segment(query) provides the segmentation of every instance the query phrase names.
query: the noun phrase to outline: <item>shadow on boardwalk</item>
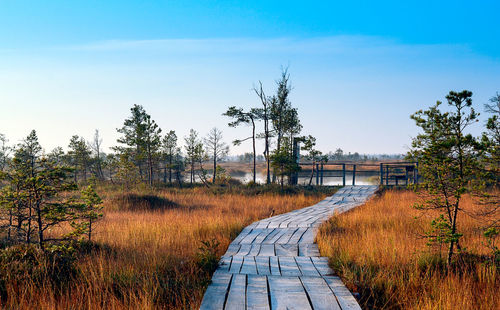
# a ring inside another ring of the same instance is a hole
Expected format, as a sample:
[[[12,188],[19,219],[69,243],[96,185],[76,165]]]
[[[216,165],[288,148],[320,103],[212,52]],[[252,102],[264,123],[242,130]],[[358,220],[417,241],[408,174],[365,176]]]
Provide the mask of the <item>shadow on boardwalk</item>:
[[[378,186],[348,186],[341,189],[334,195],[312,206],[262,220],[247,226],[231,244],[222,258],[202,301],[201,309],[342,309],[360,309],[356,300],[342,282],[329,267],[327,258],[320,257],[318,248],[314,241],[319,225],[336,213],[344,212],[363,203],[374,194]]]

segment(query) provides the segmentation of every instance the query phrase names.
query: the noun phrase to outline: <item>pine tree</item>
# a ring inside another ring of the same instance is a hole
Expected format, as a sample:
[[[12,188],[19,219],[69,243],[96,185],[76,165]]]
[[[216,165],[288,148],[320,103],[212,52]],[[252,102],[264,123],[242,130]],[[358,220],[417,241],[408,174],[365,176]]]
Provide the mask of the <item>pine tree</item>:
[[[461,201],[464,194],[481,191],[481,173],[485,170],[480,159],[482,154],[477,139],[465,131],[469,126],[477,121],[477,115],[472,106],[471,91],[457,92],[451,91],[446,97],[448,105],[452,110],[448,113],[440,110],[441,101],[425,111],[420,110],[411,116],[423,132],[413,139],[410,157],[419,161],[419,172],[422,177],[422,183],[417,190],[423,200],[414,206],[421,210],[430,209],[441,211],[441,215],[431,223],[432,229],[428,237],[431,242],[448,244],[447,262],[450,267],[456,248],[461,246],[459,242],[462,235],[459,231],[458,220],[458,214],[463,211],[461,207]]]
[[[175,154],[177,147],[177,136],[174,130],[170,130],[164,137],[162,141],[162,145],[163,151],[165,157],[165,161],[169,164],[166,165],[168,169],[169,172],[168,177],[170,185],[172,182],[172,171],[174,167]],[[166,182],[166,175],[164,175],[164,182]]]
[[[188,137],[185,137],[186,160],[190,167],[190,179],[191,185],[194,181],[195,177],[195,165],[202,159],[204,154],[203,150],[203,146],[202,142],[198,139],[198,133],[194,129],[190,129],[190,133]]]
[[[248,112],[244,112],[242,108],[237,108],[234,106],[228,108],[228,110],[222,115],[232,118],[232,121],[227,124],[231,127],[236,127],[242,124],[250,124],[252,127],[252,135],[246,138],[234,140],[233,143],[235,145],[239,145],[243,142],[249,139],[252,139],[252,143],[253,153],[252,151],[253,159],[253,182],[256,183],[256,121],[263,118],[263,113],[262,109],[257,109],[253,108]]]
[[[99,219],[103,217],[102,208],[103,210],[102,200],[95,190],[93,186],[89,184],[85,189],[81,191],[81,198],[83,202],[79,209],[78,220],[73,222],[73,226],[77,228],[78,232],[86,235],[90,242],[95,228],[95,224]]]
[[[70,168],[58,166],[46,156],[44,156],[35,131],[33,130],[30,134],[21,144],[16,147],[11,169],[3,178],[8,184],[0,194],[0,202],[3,209],[7,209],[12,217],[9,223],[9,231],[15,232],[15,242],[37,243],[43,251],[47,242],[60,240],[63,236],[46,238],[46,231],[65,222],[71,222],[75,217],[75,206],[73,202],[60,194],[67,191],[74,190],[77,186],[69,180]]]
[[[72,164],[74,171],[74,181],[77,182],[78,178],[77,177],[79,173],[83,176],[85,182],[87,178],[87,172],[90,160],[91,152],[84,138],[77,135],[73,135],[71,139],[69,145],[69,150],[68,154],[71,159]]]
[[[116,130],[123,135],[116,141],[126,146],[115,147],[115,150],[123,154],[127,153],[129,158],[133,160],[133,165],[137,167],[142,180],[145,173],[147,182],[152,187],[154,179],[154,168],[159,155],[159,151],[161,140],[161,130],[154,120],[146,112],[142,106],[138,105],[134,105],[131,109],[132,116],[125,120],[122,128]],[[144,171],[144,164],[146,164],[146,174]]]

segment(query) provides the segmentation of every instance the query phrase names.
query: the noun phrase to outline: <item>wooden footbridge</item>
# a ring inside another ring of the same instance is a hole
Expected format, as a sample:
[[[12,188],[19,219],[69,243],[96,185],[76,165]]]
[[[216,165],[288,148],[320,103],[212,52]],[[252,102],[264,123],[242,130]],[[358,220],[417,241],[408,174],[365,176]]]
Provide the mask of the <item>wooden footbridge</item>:
[[[342,188],[334,195],[312,206],[279,215],[256,222],[244,228],[240,235],[231,243],[227,251],[220,261],[219,265],[205,294],[200,309],[317,309],[360,309],[355,298],[328,266],[328,259],[320,256],[318,248],[314,241],[319,225],[334,214],[344,212],[363,203],[374,194],[378,186],[348,186]]]

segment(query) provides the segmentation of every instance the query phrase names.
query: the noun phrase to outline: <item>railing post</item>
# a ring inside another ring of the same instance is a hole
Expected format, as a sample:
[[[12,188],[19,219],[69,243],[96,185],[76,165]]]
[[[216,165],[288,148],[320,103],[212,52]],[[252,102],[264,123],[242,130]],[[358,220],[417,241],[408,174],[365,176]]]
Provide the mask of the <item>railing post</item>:
[[[320,164],[316,163],[316,185],[319,185],[319,165]]]
[[[354,187],[355,183],[356,169],[356,164],[353,164],[353,171],[352,184]]]
[[[408,169],[409,169],[407,165],[405,168],[406,171],[405,184],[407,187],[408,185],[409,174]]]
[[[383,185],[383,163],[380,163],[380,185]]]
[[[343,185],[345,188],[346,184],[346,164],[344,163],[342,164],[343,174]]]
[[[323,175],[324,165],[325,164],[321,163],[321,170],[320,181],[320,185],[323,185]]]
[[[386,178],[385,182],[386,180],[386,185],[389,185],[389,165],[386,165]]]

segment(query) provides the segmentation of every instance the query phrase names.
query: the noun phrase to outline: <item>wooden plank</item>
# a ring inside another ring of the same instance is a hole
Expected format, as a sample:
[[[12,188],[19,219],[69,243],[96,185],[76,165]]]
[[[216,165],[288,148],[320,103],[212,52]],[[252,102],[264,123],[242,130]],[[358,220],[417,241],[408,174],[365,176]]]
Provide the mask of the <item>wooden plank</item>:
[[[241,256],[233,256],[232,262],[229,271],[231,273],[239,273],[243,262],[243,257]]]
[[[278,261],[278,257],[274,256],[270,256],[272,257],[269,257],[270,261],[270,267],[272,276],[273,275],[280,276],[281,274]]]
[[[248,254],[251,249],[252,245],[250,244],[241,244],[241,246],[239,250],[235,255],[239,256],[243,256]]]
[[[258,274],[261,275],[271,275],[270,262],[270,257],[262,256],[257,256],[256,258],[255,256],[256,265]]]
[[[263,242],[263,240],[269,236],[275,229],[265,229],[254,239],[253,243],[259,243],[259,244]]]
[[[299,244],[299,256],[319,257],[320,255],[320,253],[317,244],[311,244]]]
[[[246,306],[246,275],[242,274],[235,274],[232,279],[225,307],[225,309],[245,310]]]
[[[268,291],[267,278],[264,276],[252,275],[248,275],[247,280],[247,310],[269,310],[270,308],[268,295]]]
[[[242,232],[231,244],[220,262],[202,302],[202,309],[341,309],[360,309],[355,299],[329,267],[327,258],[321,258],[317,245],[313,243],[318,226],[334,214],[347,211],[367,200],[378,187],[347,187],[337,194],[314,205],[254,223],[244,228]]]
[[[281,230],[276,228],[272,230],[273,231],[269,233],[261,242],[262,243],[268,243],[269,239],[270,240],[281,231]]]
[[[262,244],[260,248],[259,256],[275,256],[275,245],[273,244]]]
[[[292,236],[298,228],[289,228],[291,229],[286,229],[284,234],[274,243],[278,244],[284,244],[288,243],[288,242]]]
[[[277,233],[272,236],[272,238],[266,238],[263,243],[266,244],[272,244],[276,243],[277,240],[283,235],[287,232],[287,229],[276,229]]]
[[[281,277],[269,276],[268,278],[270,294],[271,306],[272,310],[305,310],[312,309],[302,284],[298,277]]]
[[[275,251],[277,256],[297,256],[298,254],[298,244],[276,244],[275,247]]]
[[[252,243],[255,238],[264,230],[262,229],[260,229],[254,228],[251,232],[244,237],[240,242],[240,244],[247,244]]]
[[[251,232],[252,228],[253,227],[248,226],[246,227],[245,227],[239,235],[234,239],[232,243],[237,244]]]
[[[310,257],[302,257],[298,256],[294,258],[301,272],[304,276],[313,276],[320,277],[319,273],[312,262]]]
[[[332,291],[327,284],[323,278],[319,277],[300,277],[302,283],[308,295],[314,310],[341,310],[336,298]]]
[[[279,224],[279,228],[287,228],[289,223],[291,222],[291,219],[290,219],[283,221]]]
[[[288,243],[293,244],[297,244],[305,232],[306,232],[307,228],[305,228],[301,227],[296,230],[294,234],[293,234],[288,242]]]
[[[298,276],[302,275],[298,266],[294,258],[292,257],[278,257],[279,264],[282,276]]]
[[[279,221],[271,221],[268,226],[268,228],[278,228],[280,223],[282,222]]]
[[[333,271],[328,265],[328,259],[325,257],[311,257],[311,259],[314,265],[318,271],[322,276],[334,276]]]
[[[254,257],[255,256],[244,256],[243,259],[243,263],[241,268],[240,271],[241,274],[257,274],[257,270],[256,263]]]
[[[231,274],[226,273],[222,272],[215,272],[212,278],[211,284],[208,287],[203,298],[200,308],[200,310],[223,310],[226,298],[226,294],[231,280]]]
[[[335,276],[326,276],[324,278],[328,285],[335,295],[339,303],[342,310],[361,310],[361,308],[356,300],[349,290],[345,286],[342,282],[340,278]]]
[[[268,224],[269,226],[269,222],[266,218],[266,220],[259,221],[255,228],[267,228]]]
[[[252,246],[248,254],[246,255],[249,256],[257,256],[259,253],[261,249],[261,245],[259,244],[252,244]]]
[[[234,255],[239,251],[240,247],[240,245],[239,244],[231,243],[228,248],[225,254],[225,256],[230,256]]]
[[[304,233],[298,243],[300,244],[305,243],[313,243],[315,238],[316,232],[315,228],[309,227]]]
[[[220,258],[219,264],[217,270],[223,271],[225,272],[229,272],[230,264],[231,266],[232,256],[224,256]]]

